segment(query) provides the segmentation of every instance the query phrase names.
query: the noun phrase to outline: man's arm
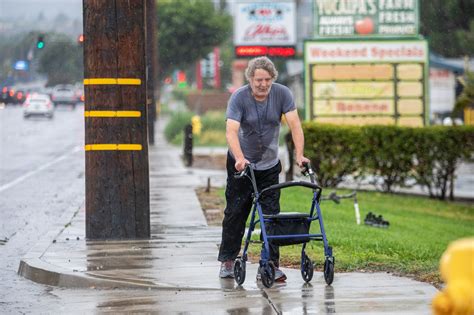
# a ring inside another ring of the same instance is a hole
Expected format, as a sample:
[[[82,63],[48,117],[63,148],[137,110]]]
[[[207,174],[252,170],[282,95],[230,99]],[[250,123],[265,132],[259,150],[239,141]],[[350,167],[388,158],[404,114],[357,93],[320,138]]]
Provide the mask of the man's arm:
[[[231,119],[227,119],[226,124],[226,138],[230,149],[236,161],[235,167],[238,172],[242,171],[246,165],[250,163],[247,159],[246,160],[242,151],[238,137],[238,133],[240,128],[240,122]]]
[[[290,129],[292,137],[295,147],[296,162],[299,167],[302,168],[304,163],[310,163],[309,159],[303,156],[304,150],[304,136],[299,117],[296,108],[295,110],[287,112],[285,115],[286,120]]]

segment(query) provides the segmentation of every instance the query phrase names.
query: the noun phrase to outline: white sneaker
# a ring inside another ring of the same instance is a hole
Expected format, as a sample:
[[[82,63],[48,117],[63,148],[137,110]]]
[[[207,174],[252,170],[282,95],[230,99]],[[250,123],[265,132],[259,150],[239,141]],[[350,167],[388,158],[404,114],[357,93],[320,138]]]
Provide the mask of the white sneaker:
[[[234,278],[234,261],[230,260],[228,260],[226,261],[221,263],[221,266],[219,276],[221,278]]]
[[[287,278],[283,271],[282,272],[279,268],[275,268],[275,282],[284,282]],[[256,275],[256,280],[260,281],[261,280],[261,276],[259,268],[258,267],[257,277]]]

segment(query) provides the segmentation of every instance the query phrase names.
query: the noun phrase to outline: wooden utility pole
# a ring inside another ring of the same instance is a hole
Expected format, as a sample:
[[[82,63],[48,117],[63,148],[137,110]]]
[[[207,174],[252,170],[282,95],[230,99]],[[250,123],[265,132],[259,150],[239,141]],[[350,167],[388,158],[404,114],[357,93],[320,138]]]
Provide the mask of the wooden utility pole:
[[[154,126],[156,118],[156,103],[157,95],[156,91],[157,79],[157,47],[156,24],[156,0],[145,0],[146,8],[146,51],[147,73],[147,96],[148,118],[148,136],[149,144],[154,144],[154,133],[155,129]]]
[[[145,34],[145,0],[83,0],[84,28],[85,141],[86,195],[86,238],[91,239],[127,239],[150,238],[149,176],[147,132]]]

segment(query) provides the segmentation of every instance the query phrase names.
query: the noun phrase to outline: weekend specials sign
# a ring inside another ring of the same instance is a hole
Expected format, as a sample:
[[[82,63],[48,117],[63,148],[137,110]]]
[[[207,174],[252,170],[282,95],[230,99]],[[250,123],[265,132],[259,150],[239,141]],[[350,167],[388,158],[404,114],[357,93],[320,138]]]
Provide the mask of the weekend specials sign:
[[[342,124],[392,124],[414,126],[424,126],[427,122],[427,107],[428,49],[426,41],[420,40],[332,41],[319,41],[305,41],[304,55],[305,64],[306,118],[323,122]]]
[[[419,5],[418,0],[314,0],[314,33],[316,38],[343,37],[351,38],[358,37],[415,37],[418,35],[419,23]]]

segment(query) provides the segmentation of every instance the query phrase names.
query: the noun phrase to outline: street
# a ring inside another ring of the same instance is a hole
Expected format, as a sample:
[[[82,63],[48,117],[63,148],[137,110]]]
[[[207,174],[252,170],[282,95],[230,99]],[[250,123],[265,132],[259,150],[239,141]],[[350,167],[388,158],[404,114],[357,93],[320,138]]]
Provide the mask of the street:
[[[73,111],[68,108],[58,108],[55,119],[38,118],[24,119],[21,106],[9,106],[0,111],[0,168],[0,238],[1,242],[0,271],[1,284],[0,297],[0,308],[3,313],[19,313],[37,311],[52,311],[55,305],[59,306],[50,288],[36,284],[20,277],[16,274],[18,267],[18,261],[53,225],[66,223],[74,212],[84,203],[84,160],[82,147],[83,139],[83,128],[82,109]]]
[[[153,306],[147,306],[157,292],[118,290],[73,290],[41,285],[17,275],[20,259],[43,237],[55,226],[63,226],[69,222],[73,216],[84,203],[84,132],[83,107],[79,106],[74,111],[66,106],[56,108],[54,119],[36,118],[24,119],[21,106],[8,106],[0,110],[0,273],[0,314],[80,314],[96,312],[102,310],[123,312],[129,309],[140,309],[140,305],[146,305],[140,310],[154,310]],[[128,303],[124,303],[125,298],[130,299]]]
[[[103,301],[116,299],[110,295],[111,291],[87,290],[71,290],[41,285],[18,276],[17,272],[20,259],[54,226],[67,224],[84,202],[84,157],[83,144],[84,134],[82,106],[73,111],[70,107],[60,107],[56,110],[54,119],[38,118],[24,119],[21,106],[8,106],[0,111],[0,253],[0,313],[5,314],[34,313],[77,313],[92,312],[103,307],[110,310],[111,304]],[[131,297],[144,295],[137,292],[124,294]],[[101,306],[100,299],[106,304]]]

